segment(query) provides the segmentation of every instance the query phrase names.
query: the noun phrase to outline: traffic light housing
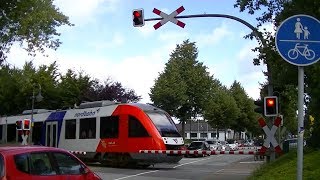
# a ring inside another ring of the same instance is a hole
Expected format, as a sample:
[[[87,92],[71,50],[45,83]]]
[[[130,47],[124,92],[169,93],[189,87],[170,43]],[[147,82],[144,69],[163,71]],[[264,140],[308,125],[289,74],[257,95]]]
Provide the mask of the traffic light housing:
[[[29,119],[24,119],[23,122],[23,130],[30,130],[31,124],[31,120]]]
[[[257,107],[253,110],[257,113],[262,114],[264,113],[264,107],[263,106],[264,104],[262,100],[258,100],[254,101],[254,103]]]
[[[144,21],[144,14],[143,9],[137,9],[133,10],[132,16],[133,18],[133,26],[136,27],[140,27],[144,26],[145,22]]]
[[[266,96],[268,97],[264,97],[264,112],[265,116],[269,117],[272,116],[278,116],[278,100],[277,96]]]
[[[18,121],[16,121],[16,130],[22,130],[23,126],[22,125],[22,121],[20,120]]]

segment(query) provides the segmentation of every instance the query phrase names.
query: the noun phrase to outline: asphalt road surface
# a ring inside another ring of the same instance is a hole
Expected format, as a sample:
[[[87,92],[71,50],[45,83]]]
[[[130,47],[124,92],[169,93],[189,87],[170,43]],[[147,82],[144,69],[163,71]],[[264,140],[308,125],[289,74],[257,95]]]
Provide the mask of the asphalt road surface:
[[[151,166],[148,168],[141,169],[119,168],[104,167],[97,164],[89,164],[89,167],[100,176],[103,180],[211,180],[215,179],[220,180],[239,180],[246,179],[254,170],[256,168],[264,162],[262,161],[254,161],[253,155],[213,155],[211,156],[195,158],[184,158],[177,164],[157,164],[153,167]]]

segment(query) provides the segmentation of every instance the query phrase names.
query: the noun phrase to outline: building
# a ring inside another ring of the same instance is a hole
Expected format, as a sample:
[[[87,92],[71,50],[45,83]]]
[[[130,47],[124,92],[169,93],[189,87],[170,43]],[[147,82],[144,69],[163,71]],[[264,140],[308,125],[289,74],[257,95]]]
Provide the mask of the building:
[[[234,130],[228,129],[225,132],[225,129],[219,129],[219,133],[216,128],[211,127],[208,123],[202,120],[197,120],[199,121],[191,121],[191,127],[190,125],[190,121],[186,124],[185,125],[185,139],[197,140],[214,139],[218,139],[222,141],[224,141],[227,139],[233,139]],[[182,124],[180,123],[176,125],[180,133],[182,132]]]

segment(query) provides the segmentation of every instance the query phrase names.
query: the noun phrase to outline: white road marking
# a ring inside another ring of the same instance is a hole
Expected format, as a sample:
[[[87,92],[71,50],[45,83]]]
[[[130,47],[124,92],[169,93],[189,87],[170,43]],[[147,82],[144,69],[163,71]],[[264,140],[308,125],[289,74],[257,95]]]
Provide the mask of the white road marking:
[[[133,175],[126,176],[119,178],[113,180],[118,180],[125,179],[138,176],[140,175],[147,174],[155,172],[158,172],[160,170],[155,170],[153,171],[149,171],[141,173],[140,173]]]
[[[225,170],[223,169],[221,169],[217,171],[214,173],[219,173]]]
[[[182,164],[172,167],[175,168],[185,165],[190,164],[197,162],[204,161],[204,160],[213,159],[210,157],[208,158],[202,159],[195,161],[193,161]]]
[[[161,171],[159,170],[156,170],[152,171],[148,171],[132,175],[126,176],[119,178],[113,180],[118,180],[125,179],[138,176],[142,175],[156,172]],[[213,158],[211,157],[207,158],[198,160],[185,163],[172,167],[175,168],[189,164],[195,163],[198,162],[208,160]],[[222,155],[217,155],[220,156]]]

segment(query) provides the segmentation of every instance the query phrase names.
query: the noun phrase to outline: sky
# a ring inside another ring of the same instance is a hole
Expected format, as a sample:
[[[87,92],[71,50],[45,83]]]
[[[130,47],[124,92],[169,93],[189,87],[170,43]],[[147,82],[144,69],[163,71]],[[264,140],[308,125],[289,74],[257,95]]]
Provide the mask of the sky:
[[[258,44],[257,40],[244,39],[244,35],[248,34],[252,31],[244,25],[236,21],[224,18],[199,18],[179,19],[187,25],[182,28],[170,22],[165,24],[156,30],[152,26],[159,21],[147,21],[143,27],[133,27],[132,14],[133,9],[143,8],[145,19],[160,17],[153,13],[154,7],[168,14],[182,6],[186,9],[179,15],[210,14],[223,14],[235,16],[242,19],[256,27],[257,22],[254,16],[249,15],[245,12],[240,13],[238,8],[234,8],[235,0],[188,1],[174,0],[137,0],[133,1],[123,0],[54,0],[54,4],[76,25],[71,27],[65,26],[58,29],[61,34],[60,39],[63,43],[56,51],[48,50],[49,58],[39,55],[34,58],[29,56],[20,46],[14,44],[8,57],[8,62],[18,67],[22,67],[25,62],[32,60],[35,65],[50,64],[56,60],[59,66],[60,72],[64,73],[68,69],[85,72],[92,77],[97,78],[102,82],[110,78],[114,81],[120,82],[125,88],[133,89],[142,98],[141,103],[151,103],[148,93],[154,84],[154,80],[158,78],[159,73],[163,71],[170,54],[175,48],[177,44],[181,44],[186,39],[196,43],[199,52],[198,61],[203,62],[210,73],[224,85],[228,87],[236,80],[243,86],[249,97],[256,99],[260,97],[260,84],[265,81],[262,71],[266,69],[266,65],[254,66],[252,62],[256,54],[250,50]]]

